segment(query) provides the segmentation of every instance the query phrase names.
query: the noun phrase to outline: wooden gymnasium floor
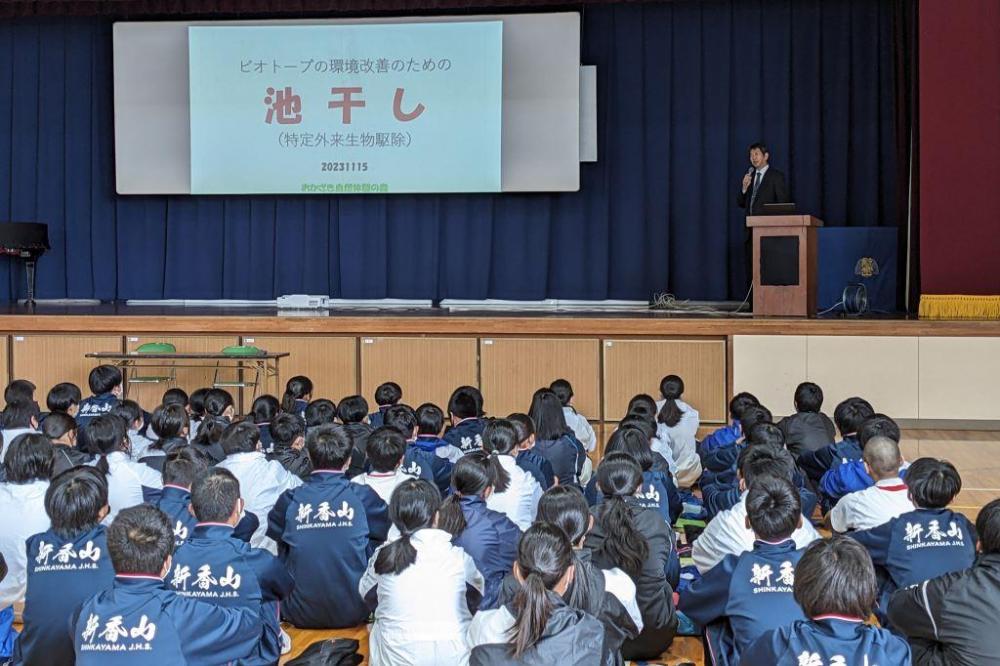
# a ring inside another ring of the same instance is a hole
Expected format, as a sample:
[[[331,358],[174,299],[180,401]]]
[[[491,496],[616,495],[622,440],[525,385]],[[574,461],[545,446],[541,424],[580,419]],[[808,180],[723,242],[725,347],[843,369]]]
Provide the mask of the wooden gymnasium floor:
[[[911,461],[919,457],[930,456],[947,459],[953,463],[962,475],[963,489],[953,506],[974,520],[980,508],[993,499],[1000,497],[1000,431],[942,430],[904,430],[902,445],[904,456]],[[334,631],[300,630],[286,625],[285,630],[292,636],[293,650],[281,663],[298,655],[313,642],[334,637],[354,638],[360,642],[363,652],[367,656],[367,628],[363,626],[351,629]],[[675,666],[688,662],[703,666],[705,662],[702,641],[698,638],[678,637],[667,652],[659,659],[648,663]],[[603,440],[603,432],[598,435]]]

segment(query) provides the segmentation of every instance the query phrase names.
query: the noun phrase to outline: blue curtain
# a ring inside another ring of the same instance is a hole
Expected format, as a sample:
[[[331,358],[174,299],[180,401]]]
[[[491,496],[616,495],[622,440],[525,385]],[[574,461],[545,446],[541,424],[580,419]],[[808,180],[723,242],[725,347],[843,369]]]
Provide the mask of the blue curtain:
[[[111,18],[18,19],[0,23],[0,126],[10,130],[0,134],[0,220],[47,222],[53,250],[39,262],[38,296],[112,299],[199,298],[269,299],[285,293],[321,293],[346,298],[644,299],[666,289],[686,299],[744,298],[744,219],[735,202],[736,188],[747,166],[746,145],[760,139],[770,145],[773,165],[786,172],[795,201],[831,225],[886,226],[897,225],[895,110],[891,7],[877,0],[710,0],[667,3],[594,6],[584,10],[581,62],[598,66],[599,162],[581,165],[581,189],[578,193],[497,195],[184,197],[180,196],[121,197],[115,194]],[[10,299],[24,292],[21,269],[11,262],[0,274],[0,295]]]

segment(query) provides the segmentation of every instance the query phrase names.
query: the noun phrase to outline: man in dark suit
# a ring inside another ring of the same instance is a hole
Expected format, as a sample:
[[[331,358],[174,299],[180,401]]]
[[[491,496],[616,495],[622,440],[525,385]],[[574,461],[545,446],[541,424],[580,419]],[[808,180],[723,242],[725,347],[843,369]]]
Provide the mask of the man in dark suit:
[[[769,165],[769,153],[765,144],[757,142],[749,146],[749,158],[752,166],[743,178],[740,192],[737,196],[737,205],[746,210],[747,216],[764,214],[764,204],[790,202],[784,174]],[[752,279],[752,244],[750,228],[747,228],[745,237],[746,275],[748,289]]]

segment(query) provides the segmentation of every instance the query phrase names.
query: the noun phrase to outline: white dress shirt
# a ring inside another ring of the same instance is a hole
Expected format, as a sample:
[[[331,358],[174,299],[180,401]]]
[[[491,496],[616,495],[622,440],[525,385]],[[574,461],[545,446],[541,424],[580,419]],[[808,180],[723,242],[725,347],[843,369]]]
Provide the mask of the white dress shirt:
[[[484,588],[484,580],[471,557],[461,548],[451,543],[452,535],[439,529],[426,528],[418,531],[409,538],[417,553],[415,561],[399,574],[376,574],[374,565],[382,546],[373,555],[357,589],[363,598],[377,586],[378,605],[370,632],[369,645],[371,666],[458,664],[468,664],[469,648],[466,642],[466,633],[473,616],[467,606],[466,589],[470,585],[481,593]]]
[[[289,472],[277,461],[269,461],[262,451],[231,454],[216,466],[228,470],[239,480],[241,495],[245,503],[245,510],[255,514],[260,524],[252,536],[250,543],[252,547],[263,548],[276,555],[277,547],[274,541],[266,536],[268,515],[278,499],[285,491],[302,485],[302,480],[297,476]]]
[[[739,502],[731,508],[721,512],[709,522],[702,534],[694,541],[692,552],[694,562],[698,570],[703,574],[720,562],[727,555],[732,554],[736,555],[752,550],[755,537],[753,532],[746,525],[746,502],[747,492],[743,492]],[[803,517],[803,524],[791,535],[798,549],[803,548],[821,537],[808,520]]]
[[[51,524],[44,507],[44,495],[50,483],[46,480],[37,480],[23,484],[7,483],[0,484],[0,550],[8,566],[8,574],[0,584],[0,610],[24,599],[26,588],[26,568],[27,564],[26,539],[35,534],[47,531]]]
[[[394,489],[405,481],[416,477],[396,469],[392,472],[384,473],[378,472],[374,472],[362,474],[351,479],[352,482],[370,487],[388,506]]]
[[[563,407],[564,416],[567,424],[573,431],[576,437],[588,452],[595,450],[597,441],[595,432],[586,417],[576,412],[573,407]]]
[[[697,453],[696,442],[696,437],[700,422],[700,416],[697,410],[682,400],[675,400],[682,412],[681,420],[674,426],[669,427],[657,420],[657,438],[668,443],[673,453],[673,458],[676,465],[676,480],[678,488],[689,488],[700,478],[702,471],[701,461]],[[665,400],[661,400],[656,403],[657,413],[662,409]]]
[[[851,530],[863,530],[879,526],[904,513],[913,511],[914,507],[908,497],[908,489],[902,479],[897,477],[878,481],[875,485],[862,490],[850,493],[841,498],[830,513],[831,526],[834,531],[842,533]]]
[[[103,522],[106,525],[110,525],[117,513],[123,509],[142,504],[145,500],[141,489],[145,487],[156,490],[162,489],[162,475],[147,465],[133,461],[126,452],[116,451],[106,455],[109,468],[108,483],[108,498],[110,509],[109,513]]]
[[[497,458],[501,466],[507,473],[510,479],[507,489],[502,493],[494,491],[486,500],[487,508],[503,513],[523,531],[527,530],[534,521],[537,511],[538,503],[543,491],[533,476],[518,466],[515,458],[509,455],[498,455]]]

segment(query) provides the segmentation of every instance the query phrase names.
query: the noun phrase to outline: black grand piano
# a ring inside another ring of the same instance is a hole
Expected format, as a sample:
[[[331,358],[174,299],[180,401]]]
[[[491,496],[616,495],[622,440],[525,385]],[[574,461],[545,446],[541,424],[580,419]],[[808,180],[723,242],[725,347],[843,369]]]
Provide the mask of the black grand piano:
[[[26,222],[8,222],[0,224],[0,254],[23,260],[25,264],[27,279],[27,305],[34,305],[35,277],[36,263],[38,259],[46,250],[50,249],[47,233],[47,225],[42,223]]]

